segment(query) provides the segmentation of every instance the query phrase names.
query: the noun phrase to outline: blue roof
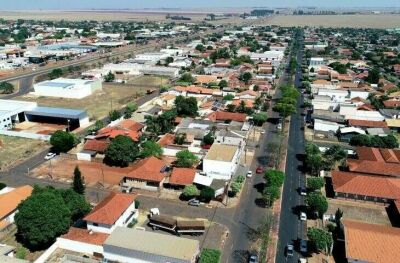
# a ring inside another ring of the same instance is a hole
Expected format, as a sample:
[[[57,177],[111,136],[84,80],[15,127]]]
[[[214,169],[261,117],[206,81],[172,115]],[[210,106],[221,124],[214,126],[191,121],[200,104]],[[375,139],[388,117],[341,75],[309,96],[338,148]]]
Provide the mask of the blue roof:
[[[67,118],[74,119],[80,119],[86,117],[87,115],[85,110],[69,109],[62,108],[42,107],[37,107],[29,111],[26,111],[25,114],[29,115],[33,115],[51,117]]]

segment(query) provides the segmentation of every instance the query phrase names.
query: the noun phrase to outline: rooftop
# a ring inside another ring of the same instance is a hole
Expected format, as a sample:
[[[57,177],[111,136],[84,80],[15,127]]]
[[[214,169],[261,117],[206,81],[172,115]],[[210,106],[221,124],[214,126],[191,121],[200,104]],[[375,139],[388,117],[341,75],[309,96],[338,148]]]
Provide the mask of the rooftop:
[[[174,167],[170,178],[169,183],[175,185],[188,185],[193,184],[194,179],[195,177],[196,171],[195,169],[187,168],[180,168]]]
[[[121,227],[117,227],[107,239],[104,244],[105,251],[107,251],[107,246],[111,246],[118,247],[130,250],[133,250],[156,255],[177,259],[190,261],[199,251],[199,241],[191,239],[179,237],[147,231],[143,231]]]
[[[29,185],[25,185],[25,186],[18,187],[11,191],[0,195],[0,219],[2,219],[17,209],[17,207],[19,204],[30,196],[33,190],[33,187]]]
[[[61,236],[61,238],[67,239],[80,242],[85,243],[96,245],[103,245],[103,244],[108,237],[110,235],[103,233],[90,231],[90,230],[72,227],[71,227],[67,233]]]
[[[164,179],[166,175],[164,172],[166,165],[167,164],[163,161],[154,157],[148,157],[148,158],[140,160],[133,165],[133,167],[132,171],[128,173],[127,177],[130,178],[148,181],[155,182],[160,182]]]
[[[222,161],[227,162],[231,162],[236,153],[239,147],[231,145],[218,144],[214,143],[211,147],[204,159],[207,160]]]

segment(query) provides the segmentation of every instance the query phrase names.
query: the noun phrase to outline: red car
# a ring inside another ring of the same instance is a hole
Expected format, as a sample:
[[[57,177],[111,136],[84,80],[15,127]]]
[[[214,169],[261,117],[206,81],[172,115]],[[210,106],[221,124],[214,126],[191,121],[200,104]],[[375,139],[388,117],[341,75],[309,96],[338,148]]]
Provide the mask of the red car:
[[[256,170],[257,175],[258,174],[260,174],[264,173],[265,170],[264,167],[260,166],[258,166]]]

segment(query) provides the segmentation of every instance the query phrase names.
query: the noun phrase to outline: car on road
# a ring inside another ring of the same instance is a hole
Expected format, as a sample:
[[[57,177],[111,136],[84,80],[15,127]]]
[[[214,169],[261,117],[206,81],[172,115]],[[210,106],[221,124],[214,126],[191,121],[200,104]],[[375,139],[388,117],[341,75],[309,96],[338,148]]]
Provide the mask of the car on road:
[[[201,205],[200,201],[199,200],[194,198],[195,199],[192,199],[188,201],[188,205],[194,206],[198,206],[197,207]]]
[[[282,124],[280,123],[278,123],[277,128],[277,130],[282,130]]]
[[[288,257],[292,257],[294,254],[294,248],[292,244],[287,244],[286,247],[285,251],[285,255]]]
[[[306,196],[307,194],[307,189],[304,187],[300,187],[299,190],[299,194],[302,196]]]
[[[263,166],[258,166],[256,170],[257,175],[258,174],[261,174],[265,172],[265,170]]]
[[[307,220],[307,216],[305,212],[301,212],[300,215],[300,220],[302,221],[306,221]]]
[[[252,171],[248,171],[246,175],[247,178],[251,178],[253,174],[252,175]]]
[[[300,242],[300,252],[304,254],[308,252],[307,245],[307,240],[301,239]]]
[[[248,263],[257,263],[259,262],[258,257],[256,254],[250,254],[249,256]]]
[[[49,152],[49,154],[48,152],[44,158],[45,160],[49,160],[54,158],[56,155],[56,153],[53,153]]]

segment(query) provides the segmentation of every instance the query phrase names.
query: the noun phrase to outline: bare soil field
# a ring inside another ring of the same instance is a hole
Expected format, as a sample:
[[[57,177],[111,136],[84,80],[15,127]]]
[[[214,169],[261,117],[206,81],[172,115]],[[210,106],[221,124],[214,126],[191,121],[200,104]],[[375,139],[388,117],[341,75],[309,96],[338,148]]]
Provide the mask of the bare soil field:
[[[272,17],[271,23],[272,25],[287,26],[302,26],[329,27],[341,27],[364,28],[379,28],[383,29],[390,28],[396,28],[400,27],[400,15],[383,14],[379,15],[371,15],[364,15],[318,15],[312,16],[308,15],[300,16],[293,16],[289,15],[285,16],[276,16]]]
[[[44,149],[48,144],[45,142],[39,140],[35,140],[8,136],[0,135],[0,140],[1,144],[0,149],[0,171],[6,169],[16,163],[34,155]]]

